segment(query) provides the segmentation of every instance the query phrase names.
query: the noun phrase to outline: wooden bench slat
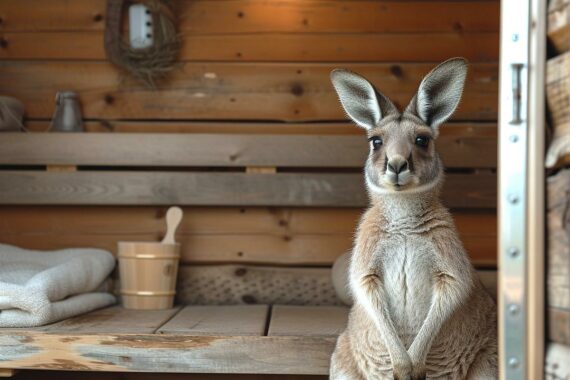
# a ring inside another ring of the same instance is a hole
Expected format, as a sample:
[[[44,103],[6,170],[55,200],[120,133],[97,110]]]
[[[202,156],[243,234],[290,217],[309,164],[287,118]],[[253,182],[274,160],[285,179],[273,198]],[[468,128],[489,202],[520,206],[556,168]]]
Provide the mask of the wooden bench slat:
[[[28,332],[62,334],[96,334],[100,333],[125,334],[153,334],[166,322],[182,309],[179,307],[165,310],[130,310],[118,305],[96,310],[91,312],[50,324],[41,326],[24,328],[6,328],[0,329],[0,336],[5,332],[11,331],[16,332]]]
[[[163,205],[272,206],[311,206],[364,207],[368,202],[361,174],[283,173],[273,175],[236,173],[120,172],[83,171],[69,172],[3,171],[0,174],[0,204],[71,205]],[[496,175],[492,173],[447,174],[443,195],[444,204],[452,208],[496,208]]]
[[[368,143],[364,135],[352,136],[294,135],[192,134],[125,134],[97,133],[75,134],[35,134],[5,133],[0,140],[0,165],[81,165],[104,166],[189,166],[230,167],[260,166],[295,167],[362,167],[368,153]],[[496,137],[485,130],[458,135],[450,128],[442,128],[442,136],[435,142],[446,167],[467,167],[496,168]],[[482,155],[482,151],[490,153]]]
[[[158,329],[158,333],[163,334],[174,334],[204,336],[202,335],[217,336],[263,336],[266,329],[267,316],[269,312],[269,306],[265,305],[239,305],[217,306],[194,306],[187,306],[172,319]]]
[[[340,306],[339,307],[331,306],[293,306],[275,305],[272,309],[271,317],[268,334],[270,336],[290,336],[294,335],[311,336],[337,336],[345,329],[348,319],[349,308]]]
[[[101,333],[124,334],[152,334],[181,309],[175,308],[164,310],[132,310],[126,309],[120,306],[115,306],[109,308],[101,309],[90,313],[65,320],[49,325],[43,327],[41,331],[57,334],[92,334]]]
[[[482,0],[454,2],[450,1],[383,1],[380,5],[376,0],[349,2],[336,0],[300,2],[293,0],[275,2],[240,0],[199,1],[195,0],[175,0],[174,4],[180,20],[179,27],[182,32],[203,34],[258,33],[276,32],[283,33],[319,33],[342,32],[348,33],[375,32],[467,32],[480,31],[495,32],[499,31],[499,2]],[[71,2],[65,0],[26,0],[27,12],[21,12],[21,3],[17,0],[2,0],[2,13],[4,21],[0,27],[0,31],[100,31],[104,29],[106,5],[106,0],[75,1]],[[267,15],[279,12],[280,17],[273,18],[271,22],[267,22]],[[429,13],[429,19],[422,16]]]
[[[338,121],[346,119],[330,80],[329,75],[332,69],[342,66],[357,72],[369,79],[386,95],[402,107],[407,105],[416,91],[421,80],[435,65],[427,63],[324,63],[306,64],[284,63],[184,63],[169,76],[169,86],[160,90],[160,96],[154,91],[137,82],[117,80],[118,73],[116,68],[106,62],[86,62],[70,61],[48,62],[28,61],[24,62],[0,61],[0,82],[5,90],[4,95],[16,97],[25,104],[28,119],[51,119],[54,108],[54,94],[63,88],[77,92],[82,106],[82,113],[85,119],[176,120],[222,120]],[[496,63],[482,64],[471,64],[462,102],[454,116],[454,120],[496,120],[498,100],[498,67]]]
[[[328,374],[329,363],[336,339],[335,337],[276,337],[254,336],[192,336],[169,334],[77,334],[72,337],[67,334],[55,334],[11,331],[0,334],[0,353],[3,359],[0,363],[0,368],[19,369],[51,369],[83,371],[103,371],[120,372],[131,371],[168,373],[216,373],[305,374],[324,375]]]

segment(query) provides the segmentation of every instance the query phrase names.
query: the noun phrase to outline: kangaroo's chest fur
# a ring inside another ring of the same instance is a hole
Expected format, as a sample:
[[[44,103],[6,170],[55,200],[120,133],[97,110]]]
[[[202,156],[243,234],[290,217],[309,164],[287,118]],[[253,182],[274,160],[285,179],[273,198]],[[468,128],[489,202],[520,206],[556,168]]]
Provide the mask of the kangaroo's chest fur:
[[[427,240],[416,234],[395,234],[386,236],[381,242],[378,250],[382,251],[382,264],[380,270],[382,271],[389,310],[398,331],[404,344],[408,346],[416,335],[425,319],[431,304],[432,293],[433,269],[432,264],[436,258],[434,246]]]

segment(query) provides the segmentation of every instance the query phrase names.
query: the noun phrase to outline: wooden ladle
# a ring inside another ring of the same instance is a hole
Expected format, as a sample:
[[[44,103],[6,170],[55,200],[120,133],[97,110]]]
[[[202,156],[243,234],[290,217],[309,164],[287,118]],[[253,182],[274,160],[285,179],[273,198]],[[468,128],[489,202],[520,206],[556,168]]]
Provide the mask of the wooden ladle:
[[[183,211],[178,207],[174,206],[169,208],[166,215],[167,231],[161,243],[164,244],[175,244],[175,233],[182,219]]]

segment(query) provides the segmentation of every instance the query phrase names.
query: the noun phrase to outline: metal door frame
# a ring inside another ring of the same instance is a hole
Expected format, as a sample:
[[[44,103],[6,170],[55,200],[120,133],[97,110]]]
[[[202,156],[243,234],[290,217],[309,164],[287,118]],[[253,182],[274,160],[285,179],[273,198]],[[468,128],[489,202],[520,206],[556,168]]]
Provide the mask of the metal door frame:
[[[545,218],[544,185],[544,148],[545,118],[544,114],[545,92],[546,0],[501,0],[501,38],[499,130],[499,196],[498,200],[499,220],[499,360],[500,378],[504,380],[527,379],[542,380],[544,376],[544,222]]]

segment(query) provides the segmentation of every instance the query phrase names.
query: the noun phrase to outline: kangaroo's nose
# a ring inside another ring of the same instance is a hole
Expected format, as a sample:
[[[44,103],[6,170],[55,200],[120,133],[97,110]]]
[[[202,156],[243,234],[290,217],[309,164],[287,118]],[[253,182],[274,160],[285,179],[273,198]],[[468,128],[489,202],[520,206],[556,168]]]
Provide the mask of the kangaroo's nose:
[[[401,157],[396,157],[391,159],[390,159],[387,165],[388,169],[392,172],[396,174],[398,174],[408,169],[408,161]]]

